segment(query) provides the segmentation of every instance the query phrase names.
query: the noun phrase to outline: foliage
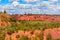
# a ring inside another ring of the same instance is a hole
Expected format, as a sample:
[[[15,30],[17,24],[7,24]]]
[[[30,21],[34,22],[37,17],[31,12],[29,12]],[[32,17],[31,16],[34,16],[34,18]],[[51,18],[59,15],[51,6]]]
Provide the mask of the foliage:
[[[15,32],[15,27],[11,26],[9,27],[7,27],[7,33],[10,35]]]
[[[12,40],[11,36],[10,39],[11,40]]]
[[[26,36],[23,36],[18,39],[20,40],[28,40],[30,39]]]
[[[39,37],[40,40],[43,40],[44,36],[43,38],[44,35],[42,31],[41,33],[36,36]]]
[[[52,36],[49,34],[48,33],[46,40],[52,40]]]
[[[33,40],[37,40],[37,37],[34,37]]]
[[[7,13],[5,9],[4,12],[5,13]]]
[[[20,36],[18,35],[16,35],[16,38],[20,38]]]
[[[20,21],[20,25],[21,24],[25,27],[23,28],[28,28],[33,29],[34,28],[44,30],[48,28],[56,28],[60,27],[60,22],[55,22],[43,21]]]
[[[12,14],[10,20],[10,21],[15,22],[16,22],[16,20],[14,16]]]
[[[5,40],[5,33],[4,32],[0,32],[0,40]]]
[[[25,20],[18,20],[20,21],[17,20],[16,20],[14,15],[9,15],[12,17],[9,18],[5,17],[6,12],[7,13],[4,9],[4,12],[0,12],[0,16],[2,20],[2,22],[7,22],[5,23],[10,22],[11,24],[11,26],[6,26],[8,27],[2,26],[0,28],[0,40],[4,40],[5,36],[6,35],[2,32],[6,30],[9,35],[10,35],[16,31],[20,30],[24,30],[25,31],[30,30],[32,35],[34,31],[34,30],[38,29],[42,31],[40,35],[39,33],[38,37],[41,39],[39,40],[43,40],[43,34],[44,36],[43,32],[45,29],[54,28],[59,28],[60,26],[60,22],[56,22],[46,21],[36,20],[38,21],[33,20],[29,21]],[[26,36],[19,37],[18,34],[16,37],[21,39],[18,40],[28,40],[30,39]],[[52,40],[52,38],[50,34],[48,34],[46,39],[48,40]],[[60,39],[53,39],[56,40],[60,40]],[[20,23],[18,25],[17,21]],[[33,39],[35,40],[35,38]],[[3,26],[3,23],[2,24]],[[36,40],[37,40],[37,39],[36,38]]]
[[[16,31],[20,30],[19,29],[19,25],[18,27],[17,24],[13,22],[12,21],[12,25],[8,27],[7,28],[7,33],[10,35]]]
[[[52,39],[55,40],[60,40],[60,38],[55,38],[57,39]]]
[[[0,26],[0,31],[5,31],[6,29],[6,27],[4,26]]]

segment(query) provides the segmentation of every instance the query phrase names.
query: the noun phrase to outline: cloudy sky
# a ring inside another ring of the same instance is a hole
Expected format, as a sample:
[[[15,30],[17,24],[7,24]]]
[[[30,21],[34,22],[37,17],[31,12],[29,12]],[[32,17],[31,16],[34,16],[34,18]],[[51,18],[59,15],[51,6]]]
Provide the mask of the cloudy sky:
[[[6,10],[8,13],[13,14],[17,13],[20,14],[28,13],[37,14],[60,14],[60,0],[0,0],[0,11]]]

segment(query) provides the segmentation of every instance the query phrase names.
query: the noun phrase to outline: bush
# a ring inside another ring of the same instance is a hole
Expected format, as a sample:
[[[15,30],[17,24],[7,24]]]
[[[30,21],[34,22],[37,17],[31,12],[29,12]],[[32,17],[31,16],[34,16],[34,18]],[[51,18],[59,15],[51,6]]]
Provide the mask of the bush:
[[[58,39],[52,39],[55,40],[60,40],[60,38],[56,38]]]
[[[18,35],[16,35],[16,38],[20,38],[20,36]]]
[[[43,40],[45,38],[43,37],[44,35],[42,31],[41,33],[36,36],[39,37],[40,40]]]
[[[46,38],[46,40],[52,40],[52,37],[49,33]]]
[[[20,40],[30,40],[27,36],[23,36],[18,39]]]
[[[13,32],[14,34],[15,29],[12,27],[8,27],[7,30],[7,32],[10,36]]]
[[[4,32],[0,32],[0,40],[5,40],[5,33]]]
[[[37,40],[37,37],[34,37],[33,40]]]

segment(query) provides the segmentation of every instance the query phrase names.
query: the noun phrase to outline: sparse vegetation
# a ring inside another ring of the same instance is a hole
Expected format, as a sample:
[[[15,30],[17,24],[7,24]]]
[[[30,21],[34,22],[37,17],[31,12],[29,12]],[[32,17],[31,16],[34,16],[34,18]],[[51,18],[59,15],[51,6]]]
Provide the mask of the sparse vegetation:
[[[44,38],[44,33],[42,32],[38,35],[36,36],[39,37],[40,40],[43,40]]]
[[[35,39],[34,37],[33,40],[37,40],[37,37],[41,40],[43,40],[44,33],[45,29],[51,29],[56,28],[60,28],[60,22],[56,22],[48,21],[36,20],[19,20],[15,19],[15,16],[13,15],[8,15],[11,17],[6,17],[7,12],[4,10],[4,12],[0,12],[0,19],[1,17],[0,22],[1,22],[0,31],[0,40],[5,40],[5,34],[7,31],[7,34],[11,36],[12,34],[16,32],[16,31],[21,30],[25,32],[26,31],[31,31],[30,34],[33,35],[35,30],[38,30],[36,29],[41,30],[41,32],[38,36],[37,35]],[[32,39],[28,38],[28,36],[23,35],[21,38],[20,35],[16,35],[16,38],[19,40],[30,40]],[[48,40],[52,40],[52,39],[51,35],[49,34],[48,34],[46,39]],[[8,26],[8,21],[11,25]],[[53,39],[54,40],[60,40],[60,39]],[[11,38],[10,36],[10,40],[13,40]],[[19,32],[17,32],[17,33],[18,33]]]
[[[52,38],[51,34],[48,34],[46,40],[52,40]]]
[[[20,40],[28,40],[30,39],[26,36],[23,36],[18,39]]]
[[[5,33],[4,32],[0,32],[0,40],[5,40]]]

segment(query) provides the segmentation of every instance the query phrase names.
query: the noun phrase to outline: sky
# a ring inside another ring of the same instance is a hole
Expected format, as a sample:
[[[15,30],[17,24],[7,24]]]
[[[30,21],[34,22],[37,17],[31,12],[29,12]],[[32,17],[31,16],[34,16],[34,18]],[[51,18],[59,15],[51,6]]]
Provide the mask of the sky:
[[[25,14],[23,13],[30,14],[60,14],[60,0],[0,0],[0,11],[6,10],[9,14],[17,14],[15,13],[20,14]]]

